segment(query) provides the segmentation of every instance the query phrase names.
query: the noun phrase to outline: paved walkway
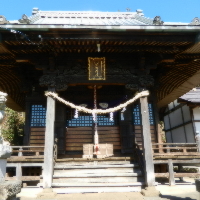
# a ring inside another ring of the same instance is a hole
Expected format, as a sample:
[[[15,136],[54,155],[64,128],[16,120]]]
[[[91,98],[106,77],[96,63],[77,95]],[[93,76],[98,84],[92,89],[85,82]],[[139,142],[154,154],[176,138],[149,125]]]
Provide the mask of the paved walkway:
[[[161,197],[145,197],[141,195],[141,194],[137,192],[123,193],[97,193],[75,194],[59,194],[55,196],[57,197],[52,198],[48,198],[48,200],[57,200],[61,199],[74,200],[200,200],[200,195],[196,190],[194,179],[190,178],[184,178],[184,182],[180,182],[177,178],[176,182],[176,186],[170,186],[166,183],[161,183],[155,188],[160,191],[161,195]],[[28,188],[23,188],[21,193],[19,194],[18,195],[18,199],[21,200],[28,200],[35,199],[40,200],[36,198],[37,194],[43,190],[40,188],[32,188],[26,187]]]
[[[180,179],[176,178],[176,186],[169,186],[169,185],[165,183],[166,184],[159,184],[157,187],[157,188],[160,192],[161,193],[161,197],[166,198],[172,200],[200,200],[200,194],[196,191],[195,180],[192,178],[184,178],[184,181],[180,181],[178,180]]]

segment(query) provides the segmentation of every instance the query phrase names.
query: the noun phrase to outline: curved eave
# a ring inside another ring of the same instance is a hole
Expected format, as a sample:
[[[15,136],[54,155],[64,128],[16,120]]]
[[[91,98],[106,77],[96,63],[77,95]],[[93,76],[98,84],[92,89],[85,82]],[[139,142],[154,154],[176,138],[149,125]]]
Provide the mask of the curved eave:
[[[133,30],[151,31],[160,32],[175,32],[179,31],[186,32],[196,32],[200,31],[200,25],[161,25],[153,25],[155,26],[149,25],[134,25],[130,26],[112,25],[83,25],[55,24],[2,24],[4,25],[0,25],[0,29],[8,29],[27,30],[33,30],[48,31],[52,29],[89,29],[110,30],[120,31]]]

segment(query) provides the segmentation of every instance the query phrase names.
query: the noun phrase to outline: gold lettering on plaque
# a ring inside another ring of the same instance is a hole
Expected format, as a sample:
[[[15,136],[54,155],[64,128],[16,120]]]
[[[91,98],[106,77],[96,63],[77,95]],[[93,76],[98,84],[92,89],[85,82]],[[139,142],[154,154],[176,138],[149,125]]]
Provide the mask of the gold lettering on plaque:
[[[89,77],[89,80],[106,80],[105,73],[105,57],[99,58],[97,58],[89,57],[88,60]]]

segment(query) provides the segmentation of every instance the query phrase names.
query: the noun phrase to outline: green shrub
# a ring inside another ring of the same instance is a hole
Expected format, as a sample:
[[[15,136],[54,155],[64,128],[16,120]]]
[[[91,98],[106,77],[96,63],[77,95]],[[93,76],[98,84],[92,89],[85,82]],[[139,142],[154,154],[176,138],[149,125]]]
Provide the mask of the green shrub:
[[[3,138],[9,142],[10,142],[11,145],[21,145],[23,144],[24,126],[24,116],[20,113],[13,110],[9,108],[6,108],[5,111],[5,117],[4,121],[2,125],[2,130],[1,130]]]

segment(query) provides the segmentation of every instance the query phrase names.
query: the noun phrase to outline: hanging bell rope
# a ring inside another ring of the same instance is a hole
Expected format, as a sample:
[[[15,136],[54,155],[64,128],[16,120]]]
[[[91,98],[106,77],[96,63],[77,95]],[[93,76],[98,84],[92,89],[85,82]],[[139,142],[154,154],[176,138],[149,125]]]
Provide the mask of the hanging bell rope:
[[[89,109],[81,106],[77,106],[74,104],[70,102],[63,99],[64,98],[59,97],[57,93],[51,92],[46,92],[45,95],[48,96],[52,97],[56,99],[60,102],[63,103],[68,106],[74,109],[76,109],[80,112],[83,112],[93,114],[91,115],[98,114],[103,114],[108,113],[115,112],[124,108],[138,99],[142,97],[148,96],[149,95],[149,91],[143,91],[137,94],[132,98],[124,103],[117,106],[113,108],[109,108],[104,110],[100,109]]]

